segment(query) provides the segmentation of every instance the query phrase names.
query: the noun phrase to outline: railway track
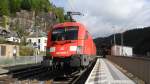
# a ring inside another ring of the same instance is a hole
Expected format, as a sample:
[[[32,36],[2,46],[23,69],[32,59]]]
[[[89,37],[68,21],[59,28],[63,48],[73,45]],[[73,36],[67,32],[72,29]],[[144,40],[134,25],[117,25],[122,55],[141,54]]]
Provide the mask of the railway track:
[[[41,84],[41,82],[48,82],[46,81],[37,80],[40,78],[40,75],[45,74],[47,73],[49,68],[44,67],[40,65],[37,65],[29,67],[24,68],[26,67],[20,68],[18,68],[14,69],[16,68],[10,69],[11,70],[7,73],[0,74],[0,84],[33,84],[31,83],[37,84]]]
[[[14,80],[11,76],[4,74],[6,75],[2,74],[4,75],[0,75],[0,84],[12,84],[10,83],[14,84],[16,80],[14,77]]]
[[[88,66],[88,67],[81,71],[72,73],[72,77],[67,77],[69,78],[63,77],[65,78],[60,78],[58,77],[57,79],[57,77],[53,79],[53,82],[51,83],[56,84],[84,84],[87,78],[90,73],[96,62],[96,59],[95,61]]]
[[[81,71],[76,71],[72,73],[71,74],[71,75],[67,77],[61,72],[65,70],[52,71],[52,69],[50,68],[44,67],[40,65],[24,68],[20,68],[15,70],[16,69],[11,70],[7,73],[5,74],[1,74],[0,77],[0,84],[17,84],[15,83],[20,84],[42,84],[40,83],[45,84],[79,84],[79,83],[81,84],[81,82],[78,81],[82,81],[83,84],[85,79],[86,81],[86,76],[84,75],[88,75],[87,74],[94,64],[93,62],[90,66],[85,69]]]
[[[27,80],[29,79],[24,80],[20,80],[13,78],[9,76],[0,76],[0,84],[51,84],[51,80],[44,81],[34,80]]]
[[[14,78],[16,78],[20,80],[31,79],[35,77],[36,77],[42,73],[44,73],[48,71],[48,68],[41,66],[43,65],[37,65],[39,66],[35,66],[22,69],[14,70],[13,70],[7,73],[10,75]]]

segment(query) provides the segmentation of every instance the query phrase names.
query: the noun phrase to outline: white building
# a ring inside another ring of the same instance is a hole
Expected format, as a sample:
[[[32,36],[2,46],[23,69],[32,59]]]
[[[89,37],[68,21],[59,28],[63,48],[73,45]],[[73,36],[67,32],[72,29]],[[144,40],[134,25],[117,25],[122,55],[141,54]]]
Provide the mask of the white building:
[[[12,31],[8,30],[10,29],[5,29],[1,27],[0,28],[0,36],[5,38],[8,42],[11,42],[20,43],[20,39],[21,40],[18,36],[16,32]]]
[[[12,42],[20,43],[20,38],[11,36],[12,37],[6,38],[7,41]]]
[[[45,36],[41,36],[43,37],[29,37],[27,38],[27,42],[33,44],[33,47],[35,47],[39,49],[41,51],[46,51],[47,39],[47,37]],[[36,45],[35,46],[35,44],[36,44]]]
[[[133,56],[133,48],[128,46],[123,46],[115,45],[111,47],[111,55],[118,56]]]

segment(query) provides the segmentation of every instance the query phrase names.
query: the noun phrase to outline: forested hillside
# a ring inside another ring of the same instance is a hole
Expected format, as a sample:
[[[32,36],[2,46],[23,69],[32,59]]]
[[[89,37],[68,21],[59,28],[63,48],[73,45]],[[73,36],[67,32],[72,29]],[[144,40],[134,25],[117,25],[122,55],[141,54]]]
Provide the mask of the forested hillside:
[[[4,1],[0,1],[0,15],[2,16],[4,15],[9,16],[14,15],[21,10],[35,11],[36,13],[37,14],[43,12],[48,12],[53,11],[58,17],[62,17],[63,16],[62,12],[63,14],[63,10],[61,7],[61,9],[57,7],[56,7],[52,4],[48,1],[50,0],[2,0]]]
[[[67,17],[66,19],[64,12],[64,9],[60,7],[57,7],[54,5],[48,0],[1,0],[0,3],[0,28],[3,28],[13,32],[17,33],[19,37],[22,41],[26,41],[24,39],[28,36],[34,31],[39,31],[47,33],[51,28],[54,24],[61,22],[63,22],[67,21]]]
[[[127,31],[123,33],[123,37],[124,41],[123,40],[123,45],[128,46],[134,47],[133,48],[134,54],[141,55],[146,55],[149,51],[150,53],[150,27],[144,27],[146,28],[141,28],[130,30]],[[104,48],[109,48],[110,50],[110,47],[114,44],[113,41],[113,35],[111,35],[111,36],[103,38],[97,38],[94,40],[96,44],[98,50]],[[121,41],[121,34],[116,34],[116,44],[120,45]]]

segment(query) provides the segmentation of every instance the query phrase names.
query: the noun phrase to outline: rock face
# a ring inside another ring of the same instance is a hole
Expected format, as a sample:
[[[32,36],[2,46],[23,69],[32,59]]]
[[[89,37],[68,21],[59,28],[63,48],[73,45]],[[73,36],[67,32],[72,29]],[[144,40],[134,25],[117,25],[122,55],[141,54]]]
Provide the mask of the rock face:
[[[56,17],[54,13],[52,12],[44,13],[44,12],[39,14],[35,16],[34,12],[32,11],[21,10],[20,12],[16,12],[16,15],[14,16],[9,17],[9,21],[7,25],[9,25],[9,28],[8,29],[1,27],[0,28],[0,36],[1,36],[5,37],[5,38],[7,41],[6,36],[8,38],[13,37],[11,36],[16,37],[22,39],[26,36],[30,36],[35,33],[38,32],[42,32],[46,33],[50,30],[52,25],[56,23]],[[4,21],[3,20],[2,16],[1,18],[0,16],[0,22]]]
[[[2,26],[3,28],[8,29],[11,31],[12,31],[16,32],[21,39],[22,39],[26,38],[24,37],[30,35],[30,32],[33,32],[38,30],[39,31],[45,32],[49,31],[52,25],[58,22],[64,22],[65,20],[64,9],[60,7],[57,7],[48,0],[5,0],[5,1],[0,3],[0,9],[1,7],[0,14],[0,27]]]
[[[35,30],[35,26],[36,27],[41,30],[45,32],[48,30],[49,30],[50,26],[52,26],[56,21],[55,13],[54,15],[52,12],[46,13],[41,13],[36,16],[35,15],[33,11],[31,11],[21,10],[21,11],[16,13],[16,17],[12,17],[11,19],[10,26],[11,24],[11,28],[9,29],[14,29],[16,26],[21,27],[27,31],[30,32]]]

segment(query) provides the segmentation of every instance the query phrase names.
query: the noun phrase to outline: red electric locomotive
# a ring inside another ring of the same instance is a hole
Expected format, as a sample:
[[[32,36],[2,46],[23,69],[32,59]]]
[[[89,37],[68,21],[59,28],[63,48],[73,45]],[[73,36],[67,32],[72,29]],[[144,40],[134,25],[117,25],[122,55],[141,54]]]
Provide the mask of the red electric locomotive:
[[[88,66],[88,65],[95,57],[96,53],[96,49],[95,45],[91,36],[86,29],[85,26],[79,23],[75,22],[64,22],[66,23],[61,23],[54,26],[52,30],[48,33],[47,50],[47,55],[45,59],[43,59],[49,63],[50,62],[51,62],[50,64],[54,66],[60,66],[69,65],[71,67],[83,67]]]

